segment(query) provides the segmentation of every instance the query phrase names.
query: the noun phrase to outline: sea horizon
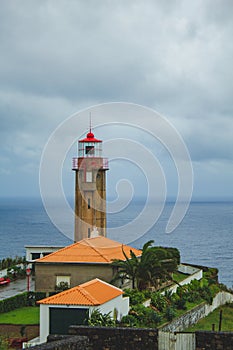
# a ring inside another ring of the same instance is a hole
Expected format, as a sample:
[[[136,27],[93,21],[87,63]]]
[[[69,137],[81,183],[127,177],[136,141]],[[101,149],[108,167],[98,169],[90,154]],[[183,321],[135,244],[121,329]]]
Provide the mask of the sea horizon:
[[[173,207],[174,201],[168,200],[165,205],[161,215],[158,220],[147,232],[143,232],[143,223],[137,227],[137,232],[129,232],[127,237],[121,235],[120,230],[114,236],[110,234],[112,226],[117,228],[130,222],[138,216],[145,204],[145,200],[139,199],[133,200],[125,209],[113,214],[107,214],[107,226],[108,238],[132,245],[137,248],[141,248],[146,241],[153,240],[155,245],[164,246],[173,246],[180,250],[182,262],[219,268],[219,280],[231,288],[233,284],[233,272],[231,266],[233,266],[233,256],[231,248],[233,244],[233,201],[229,200],[214,200],[209,201],[199,200],[193,200],[190,205],[184,218],[177,228],[171,233],[166,234],[166,225]],[[0,199],[0,243],[2,248],[0,252],[0,259],[11,257],[25,255],[25,245],[70,245],[73,241],[60,232],[52,223],[45,210],[42,201],[40,197],[30,196],[32,197],[8,197]],[[74,227],[74,221],[67,223],[72,237]],[[153,215],[154,210],[152,202],[148,215]],[[69,202],[72,205],[73,198],[68,198]]]

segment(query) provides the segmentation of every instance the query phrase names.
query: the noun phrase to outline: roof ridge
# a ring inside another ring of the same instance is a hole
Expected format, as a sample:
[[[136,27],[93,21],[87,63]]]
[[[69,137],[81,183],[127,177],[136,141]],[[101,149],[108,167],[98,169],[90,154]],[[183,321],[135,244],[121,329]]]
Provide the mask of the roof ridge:
[[[83,287],[79,285],[80,290],[81,288],[80,292],[91,302],[97,304],[95,305],[100,305],[100,302],[95,298],[84,288]]]
[[[95,280],[106,285],[107,286],[109,286],[117,290],[122,292],[123,295],[123,290],[122,289],[115,286],[110,283],[106,283],[108,282],[102,280],[98,278],[95,279]]]
[[[91,244],[89,244],[91,243],[86,241],[88,240],[85,240],[90,247],[94,250],[107,262],[109,262],[109,259],[108,259],[100,252],[98,248],[95,247]]]
[[[105,286],[110,287],[117,290],[122,292],[123,295],[123,291],[122,289],[115,286],[110,283],[107,282],[98,278],[94,278],[96,279],[93,279],[89,281],[85,282],[80,285],[81,287],[85,286],[85,287],[87,286],[98,282],[105,285]]]

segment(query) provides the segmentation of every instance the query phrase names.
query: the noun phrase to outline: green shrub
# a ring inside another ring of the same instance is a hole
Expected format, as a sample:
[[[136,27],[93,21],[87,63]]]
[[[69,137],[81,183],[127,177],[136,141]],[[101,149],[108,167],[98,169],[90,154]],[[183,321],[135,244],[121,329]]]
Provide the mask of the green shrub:
[[[115,321],[110,315],[111,312],[107,313],[108,314],[103,314],[97,309],[95,309],[91,314],[90,318],[88,320],[88,325],[91,326],[100,326],[111,327],[115,327]]]
[[[178,298],[174,305],[178,308],[176,309],[185,310],[187,309],[186,304],[186,300],[183,298]]]
[[[207,303],[211,305],[213,301],[213,295],[209,286],[206,286],[202,288],[201,287],[199,291],[202,298],[206,301],[207,301]]]
[[[8,343],[6,339],[4,339],[1,335],[0,337],[0,350],[5,350],[9,349]]]
[[[169,306],[169,308],[168,306],[165,312],[165,316],[168,321],[170,321],[174,318],[176,317],[176,313],[173,307]]]
[[[159,322],[160,322],[162,318],[160,314],[152,309],[143,305],[134,305],[130,311],[130,315],[134,316],[137,320],[137,322],[138,326],[143,327],[156,327]]]
[[[121,326],[130,327],[137,327],[139,326],[139,322],[136,316],[129,314],[130,315],[123,316],[121,320]]]
[[[45,298],[46,294],[47,293],[41,292],[25,292],[6,299],[0,301],[0,313],[8,312],[21,307],[28,306],[34,306],[38,300]]]
[[[28,302],[27,296],[27,292],[14,296],[0,301],[0,313],[8,312],[17,308],[24,307],[22,306],[27,306],[27,300]]]
[[[63,281],[61,282],[57,285],[55,287],[55,291],[56,293],[60,293],[61,292],[69,289],[69,285],[68,282],[65,282]]]
[[[167,305],[167,300],[165,296],[158,292],[154,293],[152,293],[151,296],[151,304],[155,307],[160,311],[162,312],[165,308]]]
[[[145,325],[148,327],[155,327],[160,323],[162,318],[160,314],[152,309],[148,308],[148,309],[145,320]]]
[[[143,303],[147,298],[146,295],[150,294],[148,292],[140,291],[136,289],[125,289],[124,292],[124,296],[128,296],[130,301],[130,305],[135,305]]]

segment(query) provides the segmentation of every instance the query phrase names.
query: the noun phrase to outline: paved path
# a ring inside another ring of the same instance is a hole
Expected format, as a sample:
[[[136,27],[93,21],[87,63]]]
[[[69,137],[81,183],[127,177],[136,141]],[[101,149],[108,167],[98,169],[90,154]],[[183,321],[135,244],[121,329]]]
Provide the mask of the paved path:
[[[24,292],[27,291],[27,280],[26,278],[24,279],[20,279],[10,283],[9,285],[0,287],[0,300],[2,300]],[[30,280],[30,290],[33,291],[34,291],[34,281]]]

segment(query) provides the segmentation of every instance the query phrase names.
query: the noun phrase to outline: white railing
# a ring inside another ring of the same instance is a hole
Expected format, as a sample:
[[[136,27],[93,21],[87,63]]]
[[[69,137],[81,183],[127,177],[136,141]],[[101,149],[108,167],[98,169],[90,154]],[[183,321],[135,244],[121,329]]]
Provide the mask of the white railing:
[[[93,169],[97,169],[96,168],[100,169],[105,170],[109,169],[108,164],[108,160],[107,158],[91,157],[91,159],[93,159]],[[72,169],[74,170],[78,170],[80,168],[79,165],[79,160],[80,158],[76,157],[74,157],[72,161]],[[90,158],[90,157],[88,158],[89,160]],[[86,159],[84,158],[82,158],[82,159]],[[84,169],[84,166],[83,167]]]

